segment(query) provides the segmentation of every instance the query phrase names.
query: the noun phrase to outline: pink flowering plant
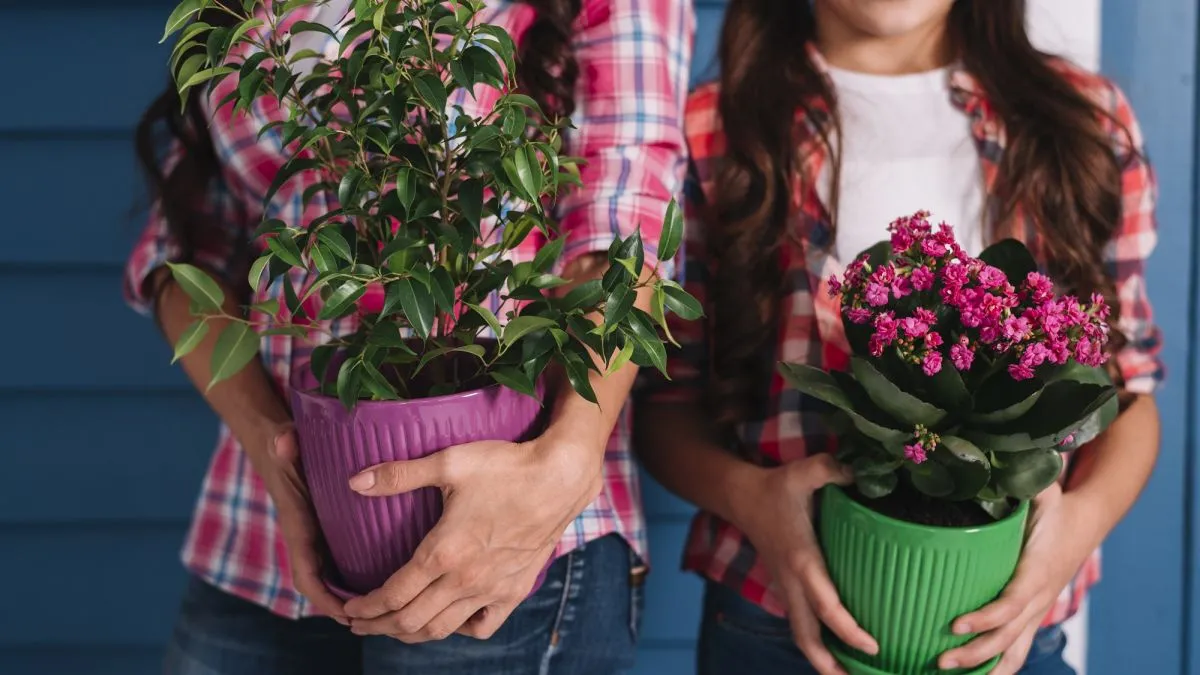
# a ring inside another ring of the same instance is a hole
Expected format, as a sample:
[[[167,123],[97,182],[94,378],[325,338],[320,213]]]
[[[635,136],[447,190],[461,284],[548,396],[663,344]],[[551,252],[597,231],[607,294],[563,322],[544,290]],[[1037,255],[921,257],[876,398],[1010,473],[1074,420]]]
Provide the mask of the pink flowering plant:
[[[1056,293],[1052,281],[1040,272],[1028,248],[1014,239],[1001,240],[974,258],[963,252],[946,223],[934,229],[923,211],[891,223],[891,238],[867,250],[848,267],[842,277],[829,279],[830,295],[840,299],[843,322],[852,353],[847,371],[828,372],[807,365],[781,364],[781,372],[793,387],[832,406],[840,459],[855,468],[857,489],[866,499],[889,496],[903,482],[929,497],[955,501],[975,500],[995,518],[1003,517],[1017,500],[1031,499],[1060,475],[1063,454],[1095,438],[1117,415],[1116,390],[1106,371],[1109,307],[1098,293],[1086,301]]]

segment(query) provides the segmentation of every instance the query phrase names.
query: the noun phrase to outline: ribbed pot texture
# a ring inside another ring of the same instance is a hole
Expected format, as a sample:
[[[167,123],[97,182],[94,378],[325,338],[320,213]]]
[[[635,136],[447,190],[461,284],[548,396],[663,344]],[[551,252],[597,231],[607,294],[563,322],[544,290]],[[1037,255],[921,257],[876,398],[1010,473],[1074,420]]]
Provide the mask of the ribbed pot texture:
[[[935,662],[942,653],[974,637],[953,635],[950,624],[957,618],[996,599],[1014,573],[1023,542],[1029,503],[1024,503],[1004,520],[974,528],[953,528],[919,525],[884,516],[857,502],[838,486],[828,486],[822,490],[818,531],[829,571],[846,609],[878,643],[881,651],[875,657],[853,650],[830,636],[830,645],[851,674],[928,675],[956,672],[988,673],[994,663],[972,671],[940,671]]]
[[[339,575],[326,581],[342,597],[373,591],[412,558],[414,551],[442,514],[442,495],[438,488],[423,488],[408,493],[385,497],[363,497],[350,489],[347,480],[367,467],[384,462],[425,457],[453,445],[482,440],[526,441],[538,434],[543,420],[541,403],[534,399],[498,385],[454,395],[402,401],[361,401],[348,412],[336,398],[325,396],[304,387],[292,386],[293,413],[304,475],[321,528]]]

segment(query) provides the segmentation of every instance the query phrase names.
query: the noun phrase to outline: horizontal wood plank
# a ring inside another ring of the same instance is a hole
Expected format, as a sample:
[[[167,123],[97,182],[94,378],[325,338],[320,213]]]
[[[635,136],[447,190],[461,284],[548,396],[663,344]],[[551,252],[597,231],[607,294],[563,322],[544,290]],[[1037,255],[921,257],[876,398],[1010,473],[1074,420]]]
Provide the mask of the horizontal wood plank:
[[[103,646],[109,644],[158,646],[167,636],[175,615],[185,576],[177,555],[186,529],[179,525],[132,523],[85,526],[0,525],[0,575],[11,581],[5,593],[5,612],[0,613],[0,647],[51,644]],[[642,635],[648,640],[692,640],[695,636],[701,584],[698,578],[677,571],[685,527],[676,523],[652,526],[650,532],[654,569],[648,578]]]

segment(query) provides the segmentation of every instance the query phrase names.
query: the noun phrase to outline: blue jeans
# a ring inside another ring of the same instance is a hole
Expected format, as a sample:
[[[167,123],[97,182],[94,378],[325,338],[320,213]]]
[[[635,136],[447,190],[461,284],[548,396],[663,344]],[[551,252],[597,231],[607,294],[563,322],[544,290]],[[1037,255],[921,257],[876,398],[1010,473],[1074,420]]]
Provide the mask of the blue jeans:
[[[357,637],[335,622],[326,618],[286,619],[193,578],[186,594],[166,659],[166,675],[590,675],[612,675],[632,668],[643,600],[640,574],[633,574],[637,559],[623,539],[609,534],[553,562],[542,588],[518,607],[494,636],[485,641],[458,635],[436,642],[408,645],[387,637]]]
[[[746,600],[729,587],[710,582],[706,585],[697,662],[699,675],[740,675],[748,672],[757,675],[817,675],[815,671],[793,641],[787,620],[772,615]],[[1064,660],[1066,636],[1058,626],[1044,629],[1038,633],[1025,664],[1019,672],[1023,675],[1075,675],[1075,671]]]

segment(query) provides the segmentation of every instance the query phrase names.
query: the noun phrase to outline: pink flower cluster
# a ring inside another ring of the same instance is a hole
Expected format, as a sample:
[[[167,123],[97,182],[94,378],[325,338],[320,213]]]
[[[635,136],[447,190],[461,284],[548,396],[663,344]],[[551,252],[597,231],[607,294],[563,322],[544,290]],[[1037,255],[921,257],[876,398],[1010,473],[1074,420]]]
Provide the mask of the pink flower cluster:
[[[930,432],[925,426],[917,424],[914,430],[913,441],[904,447],[904,453],[906,458],[915,464],[923,464],[927,459],[928,453],[933,452],[940,441],[939,435]]]
[[[892,260],[873,268],[864,255],[850,265],[841,279],[830,278],[830,295],[841,296],[843,315],[848,322],[873,327],[868,346],[871,356],[880,357],[890,348],[930,377],[939,373],[947,360],[959,371],[970,371],[982,353],[991,365],[1001,361],[1015,380],[1032,379],[1043,364],[1062,365],[1072,358],[1085,366],[1100,366],[1107,361],[1109,307],[1098,293],[1086,304],[1071,296],[1056,296],[1050,279],[1037,272],[1031,272],[1015,286],[1001,270],[965,253],[955,240],[951,227],[943,223],[935,230],[927,219],[929,213],[919,212],[890,224]]]

